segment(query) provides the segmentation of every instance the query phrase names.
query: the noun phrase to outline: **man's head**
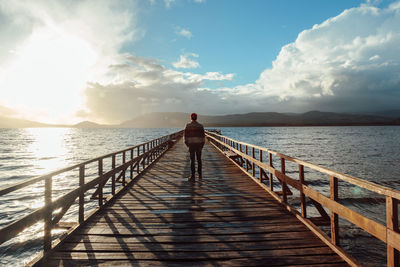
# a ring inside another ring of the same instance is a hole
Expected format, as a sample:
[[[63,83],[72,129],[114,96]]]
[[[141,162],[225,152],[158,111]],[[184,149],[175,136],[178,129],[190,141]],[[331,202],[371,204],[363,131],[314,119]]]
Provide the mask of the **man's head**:
[[[192,119],[190,120],[196,121],[197,119],[197,114],[195,113],[191,113],[190,118]]]

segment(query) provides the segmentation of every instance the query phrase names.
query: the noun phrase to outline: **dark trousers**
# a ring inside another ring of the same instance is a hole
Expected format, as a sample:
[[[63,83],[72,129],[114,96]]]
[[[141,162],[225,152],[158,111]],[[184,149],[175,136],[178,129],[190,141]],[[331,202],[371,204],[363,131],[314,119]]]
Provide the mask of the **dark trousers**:
[[[198,174],[201,175],[202,173],[202,163],[201,158],[202,146],[189,146],[190,157],[191,163],[191,175],[194,176],[195,174],[195,157],[197,158],[198,168]]]

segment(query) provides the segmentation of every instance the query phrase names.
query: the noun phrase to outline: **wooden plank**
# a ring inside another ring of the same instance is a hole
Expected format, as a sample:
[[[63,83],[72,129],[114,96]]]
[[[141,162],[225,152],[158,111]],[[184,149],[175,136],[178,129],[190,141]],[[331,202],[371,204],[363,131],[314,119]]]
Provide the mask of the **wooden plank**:
[[[140,236],[106,235],[75,235],[68,237],[65,241],[65,243],[72,242],[82,242],[86,240],[91,243],[98,242],[104,243],[117,242],[154,243],[181,243],[216,242],[224,242],[222,243],[237,242],[254,241],[256,242],[268,240],[268,241],[275,240],[304,240],[306,241],[312,239],[316,242],[320,242],[314,235],[310,235],[310,232],[304,231],[300,232],[275,232],[260,234],[253,234],[249,233],[245,234],[227,235],[199,235],[194,237],[193,235],[168,235],[170,236],[165,235],[153,236],[150,238],[144,238]]]
[[[276,266],[312,266],[316,267],[345,266],[347,265],[335,255],[310,255],[308,256],[302,256],[300,260],[298,256],[272,257],[259,257],[247,259],[213,260],[180,261],[174,260],[169,261],[151,260],[135,260],[135,266],[169,266],[173,267],[178,266],[203,266],[207,267],[212,266]],[[132,266],[132,260],[118,260],[110,259],[106,260],[102,259],[97,259],[93,257],[93,258],[86,260],[81,259],[79,260],[67,258],[63,259],[56,259],[49,261],[49,266],[58,266],[85,265],[108,266],[112,265],[127,266]]]
[[[151,252],[134,252],[126,250],[122,252],[101,252],[95,251],[87,253],[88,252],[54,252],[51,258],[58,259],[66,258],[81,259],[88,259],[91,257],[98,259],[114,259],[123,260],[127,259],[144,260],[156,260],[154,259],[163,260],[194,260],[232,259],[243,258],[266,257],[273,256],[278,257],[293,256],[321,255],[333,255],[332,251],[327,247],[315,247],[311,248],[284,249],[264,250],[237,251],[235,250],[227,251],[210,251],[202,253],[188,251],[182,252],[178,251],[172,253],[167,251]],[[299,261],[301,262],[301,257],[299,257]]]
[[[131,243],[123,241],[117,242],[92,242],[89,249],[87,245],[87,242],[69,243],[57,251],[59,251],[106,251],[120,251],[126,248],[128,251],[145,252],[168,251],[172,252],[177,251],[224,251],[234,250],[238,251],[245,250],[265,250],[284,249],[322,247],[323,243],[310,239],[306,240],[307,242],[299,239],[295,240],[265,240],[256,242],[252,241],[236,242],[228,242],[224,243],[220,242],[205,242],[201,243],[197,242],[187,243]]]
[[[202,221],[180,222],[168,223],[167,225],[163,220],[159,220],[159,222],[126,222],[119,219],[115,220],[111,220],[110,218],[100,218],[87,223],[87,227],[93,227],[98,224],[109,224],[111,223],[117,227],[120,225],[129,225],[135,228],[139,225],[144,227],[155,228],[191,228],[195,227],[198,228],[221,227],[240,227],[252,225],[285,225],[287,224],[292,225],[297,222],[297,219],[292,216],[287,218],[283,222],[281,218],[278,218],[267,220],[236,221],[234,220],[227,221],[207,222]]]
[[[255,226],[236,228],[218,228],[218,227],[189,229],[187,228],[180,229],[168,228],[131,228],[130,225],[118,225],[121,227],[117,227],[114,223],[113,225],[96,225],[96,227],[91,228],[87,228],[77,231],[77,234],[83,234],[112,235],[114,234],[127,236],[134,235],[132,236],[153,235],[177,235],[175,234],[184,235],[224,235],[222,234],[230,235],[247,233],[252,234],[259,234],[275,232],[290,232],[309,231],[303,224],[291,225],[275,225]]]

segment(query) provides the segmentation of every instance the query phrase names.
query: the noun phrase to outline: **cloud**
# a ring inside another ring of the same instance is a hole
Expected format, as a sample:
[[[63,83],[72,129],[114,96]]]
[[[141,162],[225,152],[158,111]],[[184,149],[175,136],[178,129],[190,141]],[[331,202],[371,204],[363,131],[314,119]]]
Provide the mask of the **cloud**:
[[[361,111],[398,108],[400,104],[400,26],[400,1],[388,7],[381,9],[372,6],[366,5],[346,10],[337,16],[300,33],[295,41],[283,47],[273,64],[272,68],[264,70],[255,83],[231,89],[231,93],[253,94],[268,98],[276,98],[279,102],[271,108],[285,107],[293,111],[304,111],[314,109],[337,111]]]
[[[232,74],[224,74],[217,72],[208,72],[204,74],[198,74],[187,72],[182,72],[167,68],[157,60],[140,57],[129,54],[126,54],[120,57],[120,63],[109,66],[109,76],[114,78],[107,83],[90,83],[86,90],[87,100],[87,110],[79,113],[92,120],[107,122],[116,122],[130,119],[140,114],[158,111],[189,111],[194,108],[203,112],[208,112],[211,110],[217,111],[221,105],[219,102],[220,96],[212,90],[201,90],[204,81],[221,81],[230,80],[235,76]]]
[[[4,107],[14,110],[22,117],[50,122],[71,122],[73,115],[84,103],[83,94],[87,80],[102,80],[104,71],[118,53],[124,43],[134,41],[137,35],[135,23],[135,1],[108,1],[104,0],[64,1],[55,1],[45,0],[31,1],[0,1],[0,98]]]
[[[199,67],[199,63],[189,58],[190,57],[196,57],[197,59],[198,55],[196,54],[195,54],[191,53],[193,54],[182,55],[180,56],[180,60],[176,62],[173,63],[173,66],[176,68],[197,68]]]
[[[400,0],[385,8],[377,8],[370,4],[346,10],[340,14],[300,33],[295,41],[284,46],[273,62],[272,67],[264,70],[253,83],[232,87],[223,86],[235,78],[235,74],[209,71],[198,73],[168,68],[159,60],[136,56],[131,53],[121,54],[121,47],[139,37],[140,30],[136,25],[135,3],[124,1],[74,1],[6,1],[0,1],[0,114],[26,115],[28,119],[43,118],[43,121],[60,120],[74,114],[82,119],[111,123],[126,120],[143,113],[157,111],[195,111],[202,114],[221,114],[263,111],[299,112],[317,109],[328,111],[362,111],[382,109],[398,109],[400,102],[400,24]],[[172,66],[182,69],[199,67],[196,54],[184,54]],[[191,39],[191,31],[177,27],[176,33]],[[39,40],[42,46],[35,45],[35,40]]]
[[[186,39],[191,39],[193,35],[189,30],[178,27],[176,27],[175,32],[175,33],[179,35],[188,38]]]
[[[270,68],[263,71],[258,80],[252,83],[234,87],[207,88],[206,81],[231,81],[235,74],[223,74],[219,72],[207,72],[203,74],[176,71],[162,66],[159,61],[127,56],[131,59],[112,71],[119,74],[118,83],[106,84],[93,84],[88,93],[92,101],[89,106],[93,113],[103,116],[108,120],[119,120],[128,119],[142,113],[157,111],[182,111],[189,112],[193,110],[202,114],[217,114],[240,113],[258,111],[303,112],[315,109],[326,111],[353,112],[386,109],[398,109],[400,102],[400,27],[400,4],[396,3],[382,9],[366,5],[346,10],[340,14],[312,27],[300,33],[295,41],[284,46]],[[112,110],[105,110],[103,106],[111,106]]]

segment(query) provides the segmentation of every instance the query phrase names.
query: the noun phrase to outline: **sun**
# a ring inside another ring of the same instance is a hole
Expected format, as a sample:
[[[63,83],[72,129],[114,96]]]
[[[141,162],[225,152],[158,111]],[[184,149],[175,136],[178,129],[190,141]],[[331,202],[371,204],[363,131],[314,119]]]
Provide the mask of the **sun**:
[[[48,122],[68,121],[84,104],[84,90],[86,83],[90,78],[90,73],[97,60],[97,54],[87,41],[56,28],[47,27],[34,31],[28,40],[15,50],[14,60],[7,65],[5,73],[0,79],[1,96],[2,104],[19,112],[23,117]]]

